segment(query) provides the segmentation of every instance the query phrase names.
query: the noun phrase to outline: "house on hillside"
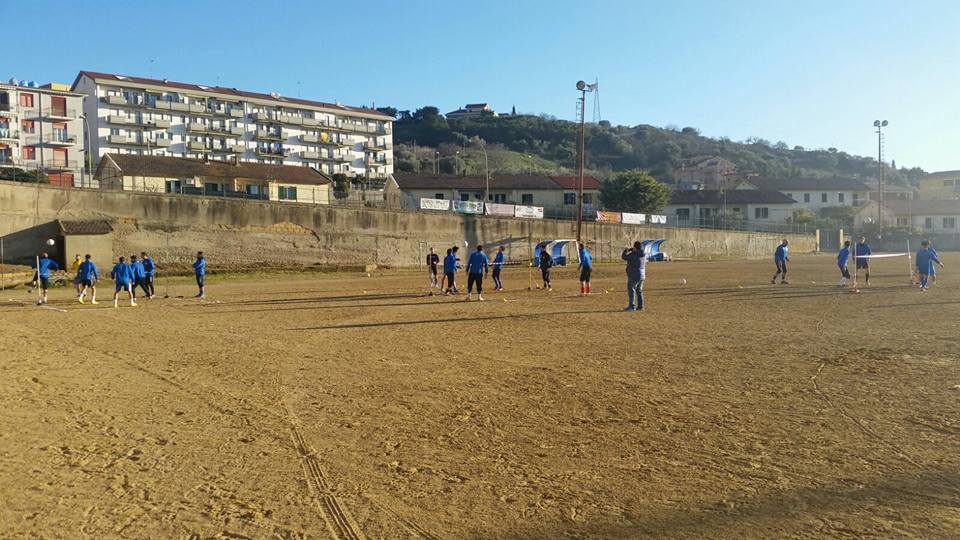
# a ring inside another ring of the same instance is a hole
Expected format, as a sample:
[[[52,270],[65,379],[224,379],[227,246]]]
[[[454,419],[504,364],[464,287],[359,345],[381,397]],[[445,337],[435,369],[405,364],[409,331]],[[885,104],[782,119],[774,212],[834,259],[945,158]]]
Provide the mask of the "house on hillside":
[[[918,184],[919,192],[918,194],[920,199],[927,200],[960,199],[960,170],[934,172],[920,179]]]
[[[94,178],[102,189],[219,196],[289,202],[329,204],[332,179],[310,167],[242,162],[225,162],[165,156],[146,156],[126,154],[105,154],[96,169]]]
[[[796,201],[779,191],[751,189],[735,189],[733,190],[703,190],[675,191],[664,211],[668,216],[674,216],[680,224],[711,226],[714,220],[721,218],[763,223],[785,223],[791,218],[796,207]]]
[[[882,216],[885,227],[908,227],[915,232],[949,234],[960,234],[960,200],[918,200],[884,199]],[[857,228],[878,223],[878,202],[871,200],[859,208],[854,217],[854,221]]]
[[[513,175],[490,175],[487,202],[537,206],[553,209],[566,209],[575,212],[577,205],[577,176]],[[387,183],[385,190],[388,200],[396,197],[399,192],[407,204],[413,204],[421,198],[467,201],[483,201],[487,184],[484,175],[467,176],[422,174],[416,173],[396,173]],[[591,176],[585,176],[583,200],[585,211],[592,212],[599,208],[600,181]]]
[[[491,109],[487,103],[477,103],[473,104],[468,104],[461,108],[446,114],[447,119],[465,118],[476,117],[486,115],[495,115],[495,112]]]
[[[702,156],[693,159],[684,164],[678,174],[678,189],[682,190],[719,189],[723,187],[737,175],[736,166],[733,162],[717,156]]]
[[[848,178],[813,178],[797,177],[782,179],[771,179],[759,177],[752,177],[738,184],[737,190],[752,189],[771,191],[777,191],[796,201],[799,208],[804,208],[816,213],[823,208],[841,206],[859,206],[868,200],[869,188],[861,181]]]
[[[917,198],[918,190],[911,186],[901,186],[885,181],[883,199],[903,199],[905,200]],[[874,177],[870,179],[866,179],[862,182],[869,188],[868,199],[873,200],[879,200],[878,183]]]

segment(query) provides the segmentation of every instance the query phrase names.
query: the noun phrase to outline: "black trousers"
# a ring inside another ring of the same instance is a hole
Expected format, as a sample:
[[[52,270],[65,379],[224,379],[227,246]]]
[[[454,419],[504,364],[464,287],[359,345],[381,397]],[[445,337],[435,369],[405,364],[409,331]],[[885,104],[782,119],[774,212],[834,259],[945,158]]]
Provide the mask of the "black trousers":
[[[476,284],[477,292],[478,294],[482,294],[482,284],[484,275],[481,273],[468,273],[467,290],[468,296],[472,291],[474,284]]]
[[[143,290],[144,294],[149,297],[154,295],[154,276],[146,276],[138,282],[139,287]]]

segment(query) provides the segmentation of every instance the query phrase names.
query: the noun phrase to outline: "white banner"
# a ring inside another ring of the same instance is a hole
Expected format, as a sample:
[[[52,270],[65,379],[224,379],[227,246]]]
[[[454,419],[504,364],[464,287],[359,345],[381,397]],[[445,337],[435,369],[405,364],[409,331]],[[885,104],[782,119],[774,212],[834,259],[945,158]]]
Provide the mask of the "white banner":
[[[627,213],[625,212],[621,214],[622,223],[627,224],[642,224],[646,223],[646,214],[641,214]]]
[[[656,224],[667,224],[667,216],[663,215],[649,215],[649,223]]]
[[[450,201],[448,200],[427,198],[420,198],[420,208],[424,210],[441,210],[446,211],[450,209]]]
[[[514,205],[508,204],[490,203],[486,203],[484,210],[485,210],[485,215],[496,216],[504,216],[513,217],[515,212]]]
[[[453,201],[453,211],[462,213],[473,214],[482,214],[484,211],[484,202],[468,201],[457,201]]]
[[[539,219],[543,219],[544,215],[544,209],[541,207],[516,205],[515,208],[515,217],[520,218]]]

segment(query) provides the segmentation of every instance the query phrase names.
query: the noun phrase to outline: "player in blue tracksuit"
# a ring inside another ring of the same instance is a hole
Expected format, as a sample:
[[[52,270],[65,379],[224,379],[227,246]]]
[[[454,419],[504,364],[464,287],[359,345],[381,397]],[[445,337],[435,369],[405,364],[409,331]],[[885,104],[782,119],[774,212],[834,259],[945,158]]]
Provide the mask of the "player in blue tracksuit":
[[[154,296],[154,283],[156,272],[155,264],[152,258],[148,256],[146,252],[141,252],[141,258],[145,274],[141,285],[147,297],[152,299]]]
[[[937,279],[936,272],[936,267],[931,265],[931,271],[929,280],[931,285],[936,283]],[[937,252],[932,243],[928,239],[928,249],[932,252],[934,256],[938,256]]]
[[[118,305],[118,298],[120,290],[126,290],[129,296],[131,308],[136,306],[132,285],[134,277],[132,267],[125,262],[125,257],[120,257],[117,264],[113,268],[111,272],[111,276],[115,281],[115,293],[113,298],[113,302],[115,309]]]
[[[850,256],[850,241],[845,241],[843,246],[840,250],[837,257],[837,263],[841,273],[841,278],[836,287],[844,287],[850,278],[850,274],[848,268],[848,263]]]
[[[88,289],[91,291],[91,303],[95,305],[99,303],[96,300],[96,284],[100,278],[99,272],[90,255],[86,254],[83,262],[79,265],[76,277],[81,288],[81,291],[77,301],[81,304],[84,304],[84,298]]]
[[[635,241],[632,248],[628,248],[624,249],[621,255],[621,259],[626,261],[627,285],[628,299],[629,303],[625,311],[643,311],[645,308],[644,304],[643,285],[646,275],[646,266],[647,258],[641,242]]]
[[[133,277],[131,285],[132,293],[136,296],[137,287],[144,288],[143,284],[146,274],[145,268],[142,262],[138,259],[136,255],[131,255],[131,261],[130,265]]]
[[[443,261],[444,275],[446,282],[446,288],[443,293],[446,295],[454,294],[458,293],[455,280],[459,265],[457,256],[458,248],[455,246],[449,250]]]
[[[196,298],[205,298],[205,285],[206,261],[202,251],[197,251],[196,260],[193,264],[194,271],[197,285],[198,285],[199,291]]]
[[[58,271],[62,269],[56,262],[49,257],[48,253],[45,252],[41,254],[38,262],[37,275],[38,280],[42,293],[41,303],[47,303],[47,294],[49,287],[50,271]]]
[[[933,273],[934,265],[936,264],[943,268],[943,264],[939,259],[935,251],[930,249],[928,240],[924,240],[921,244],[921,248],[916,255],[916,265],[918,273],[920,276],[920,287],[921,291],[927,291],[929,276]]]
[[[484,275],[489,272],[489,258],[483,251],[482,245],[477,245],[476,250],[468,259],[466,269],[468,276],[466,301],[470,300],[474,284],[476,285],[478,298],[479,301],[483,301],[482,292],[482,284]]]
[[[778,276],[781,276],[781,284],[787,284],[786,278],[787,272],[787,264],[789,260],[788,247],[789,243],[787,239],[783,239],[782,243],[775,249],[774,257],[777,270],[770,283],[775,284]]]
[[[505,255],[503,246],[499,246],[492,265],[493,269],[492,272],[492,276],[495,286],[495,290],[502,291],[503,287],[501,276],[502,269],[505,264]]]
[[[872,253],[872,251],[864,236],[862,234],[859,238],[854,250],[856,268],[859,274],[862,269],[865,274],[865,281],[866,285],[870,285],[870,278],[869,257]]]
[[[587,246],[581,245],[579,254],[580,264],[580,295],[587,295],[591,293],[591,278],[593,262],[592,255]]]

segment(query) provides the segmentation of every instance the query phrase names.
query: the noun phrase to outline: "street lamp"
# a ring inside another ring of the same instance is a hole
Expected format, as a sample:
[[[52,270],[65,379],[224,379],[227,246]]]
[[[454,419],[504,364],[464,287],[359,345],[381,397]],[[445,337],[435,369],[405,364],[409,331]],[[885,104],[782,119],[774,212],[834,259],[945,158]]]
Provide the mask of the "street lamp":
[[[578,195],[578,209],[576,231],[576,241],[581,244],[582,217],[583,211],[583,190],[584,178],[585,156],[585,107],[586,93],[597,90],[598,84],[588,84],[581,80],[576,83],[576,88],[581,92],[579,114],[580,118],[579,149]]]
[[[484,141],[478,137],[478,143],[482,151],[484,156],[485,174],[485,184],[484,203],[488,202],[489,196],[489,181],[490,179],[488,161],[488,156],[485,147]]]
[[[875,120],[873,126],[877,129],[878,141],[878,213],[878,239],[882,239],[883,225],[883,220],[882,216],[883,212],[884,194],[884,172],[882,152],[882,129],[888,125],[888,120]]]

